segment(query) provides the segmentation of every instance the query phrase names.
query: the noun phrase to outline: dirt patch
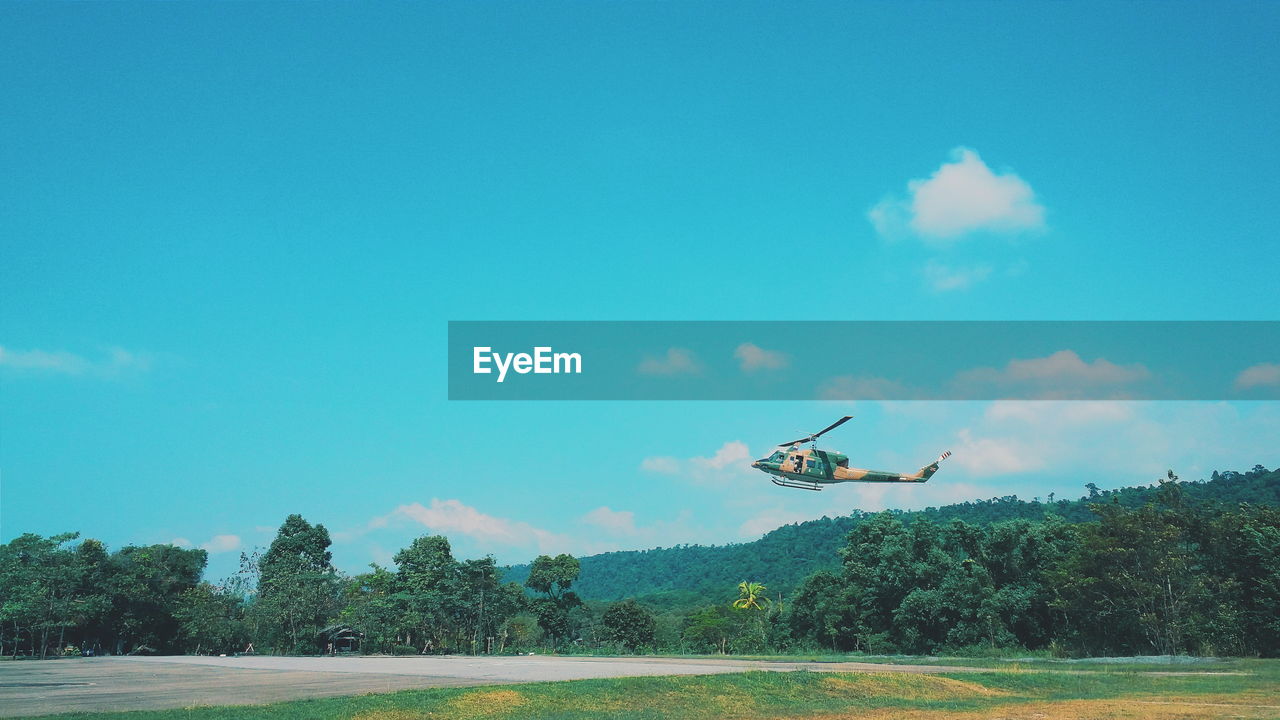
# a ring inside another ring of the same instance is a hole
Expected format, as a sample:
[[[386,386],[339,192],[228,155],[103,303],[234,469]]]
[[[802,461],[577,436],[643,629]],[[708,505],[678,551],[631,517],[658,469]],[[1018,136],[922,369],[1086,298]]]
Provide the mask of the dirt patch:
[[[829,693],[840,697],[859,698],[888,697],[917,700],[953,700],[995,697],[1009,695],[1007,691],[987,687],[976,682],[926,675],[868,674],[864,675],[824,677],[821,682],[823,688]]]

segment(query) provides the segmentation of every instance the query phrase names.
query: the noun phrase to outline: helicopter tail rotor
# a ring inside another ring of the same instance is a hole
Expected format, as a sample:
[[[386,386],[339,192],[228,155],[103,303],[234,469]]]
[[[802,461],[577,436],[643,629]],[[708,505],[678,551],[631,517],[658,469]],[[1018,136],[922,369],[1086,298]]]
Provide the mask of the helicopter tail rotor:
[[[939,468],[940,463],[950,457],[952,453],[949,451],[944,451],[933,463],[921,469],[920,474],[924,481],[926,481],[936,473]]]

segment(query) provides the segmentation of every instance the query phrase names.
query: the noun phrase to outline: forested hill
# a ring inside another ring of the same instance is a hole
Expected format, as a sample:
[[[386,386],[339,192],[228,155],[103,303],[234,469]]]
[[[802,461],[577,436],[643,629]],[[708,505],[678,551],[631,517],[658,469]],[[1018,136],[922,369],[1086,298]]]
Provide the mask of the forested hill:
[[[788,593],[815,570],[837,566],[837,551],[850,529],[873,513],[857,511],[852,515],[783,526],[752,542],[719,546],[686,545],[642,551],[613,552],[581,558],[581,575],[573,588],[586,600],[612,601],[632,597],[672,605],[695,604],[722,597],[743,579],[764,582],[773,590]],[[1094,519],[1089,504],[1112,501],[1127,507],[1138,507],[1153,499],[1156,488],[1148,486],[1103,490],[1088,482],[1089,495],[1072,500],[1025,501],[1013,496],[974,501],[917,511],[891,511],[907,523],[924,516],[942,524],[956,519],[979,525],[1013,519],[1039,520],[1052,513],[1070,522],[1084,522]],[[1234,506],[1240,503],[1280,505],[1280,468],[1274,471],[1256,465],[1250,472],[1215,472],[1210,480],[1181,483],[1187,502]],[[505,579],[522,583],[528,574],[527,564],[507,568]]]

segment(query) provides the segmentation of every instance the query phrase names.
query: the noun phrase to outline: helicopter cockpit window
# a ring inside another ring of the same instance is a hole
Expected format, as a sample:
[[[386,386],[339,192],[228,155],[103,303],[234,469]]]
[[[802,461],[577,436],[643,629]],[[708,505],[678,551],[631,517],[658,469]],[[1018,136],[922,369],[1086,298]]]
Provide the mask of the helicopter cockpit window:
[[[785,459],[785,454],[780,451],[776,451],[768,458],[768,462],[775,463],[780,463]]]

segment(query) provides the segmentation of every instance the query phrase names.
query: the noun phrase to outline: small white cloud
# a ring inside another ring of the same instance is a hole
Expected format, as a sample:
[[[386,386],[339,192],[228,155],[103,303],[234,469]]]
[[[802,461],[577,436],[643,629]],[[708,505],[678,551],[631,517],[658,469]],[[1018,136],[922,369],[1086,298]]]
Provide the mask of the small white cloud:
[[[752,459],[748,446],[740,441],[730,441],[721,446],[712,457],[696,457],[691,459],[691,463],[697,467],[714,470],[721,470],[744,463],[749,464]]]
[[[641,463],[641,469],[648,472],[673,475],[678,474],[680,470],[680,461],[676,458],[668,456],[655,456],[644,458]]]
[[[737,347],[734,354],[739,363],[741,370],[745,372],[753,372],[759,370],[774,370],[783,368],[788,365],[788,357],[782,352],[764,349],[750,342],[745,342]]]
[[[663,357],[646,356],[637,367],[639,373],[649,375],[666,375],[695,374],[701,371],[701,367],[691,350],[673,347],[668,349]]]
[[[176,537],[169,541],[169,544],[172,545],[183,548],[189,548],[193,547],[193,543],[188,539],[184,537]]]
[[[983,264],[971,266],[949,266],[931,259],[923,268],[924,279],[928,287],[935,292],[946,292],[966,289],[985,280],[991,276],[993,270],[990,265]]]
[[[927,239],[953,239],[978,231],[1011,233],[1044,229],[1044,207],[1038,202],[1030,185],[1013,172],[995,173],[982,160],[976,151],[962,147],[952,150],[950,162],[942,164],[929,178],[909,180],[907,198],[887,197],[867,212],[869,219],[881,235],[890,236],[906,231]]]
[[[1043,358],[1013,359],[1002,368],[982,367],[960,372],[955,377],[953,383],[961,396],[985,394],[994,390],[1037,393],[1038,398],[1068,397],[1083,390],[1093,391],[1101,387],[1116,387],[1148,379],[1152,373],[1142,364],[1119,365],[1100,357],[1090,362],[1084,360],[1073,350],[1061,350]]]
[[[683,459],[667,456],[656,456],[645,458],[641,463],[641,469],[653,473],[677,476],[685,476],[699,482],[708,482],[714,484],[726,482],[744,471],[751,471],[750,463],[753,458],[747,445],[739,441],[731,441],[724,443],[712,456],[699,456]]]
[[[238,535],[228,534],[214,535],[210,540],[200,545],[201,548],[212,554],[234,551],[240,548],[241,544],[241,540]]]
[[[1235,380],[1235,388],[1240,390],[1258,387],[1280,387],[1280,364],[1272,363],[1261,363],[1247,368],[1239,373]]]
[[[633,535],[637,532],[634,513],[630,511],[616,511],[606,506],[602,506],[587,513],[581,518],[583,522],[597,527],[614,534]]]
[[[109,378],[130,371],[142,372],[150,369],[151,360],[149,355],[131,352],[118,347],[107,348],[104,359],[94,360],[66,351],[47,351],[36,349],[23,351],[0,347],[0,367],[17,372],[59,374],[75,376],[91,376]]]
[[[455,499],[441,500],[433,497],[428,507],[416,502],[399,506],[386,516],[375,518],[368,523],[370,528],[385,527],[395,520],[408,520],[422,525],[434,532],[462,534],[484,544],[508,547],[536,547],[543,551],[566,547],[569,543],[564,537],[526,523],[488,515]]]
[[[958,434],[961,444],[954,453],[953,462],[974,477],[1003,475],[1030,471],[1044,467],[1045,462],[1044,457],[1018,439],[1011,437],[974,437],[969,429],[965,427]]]

